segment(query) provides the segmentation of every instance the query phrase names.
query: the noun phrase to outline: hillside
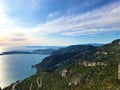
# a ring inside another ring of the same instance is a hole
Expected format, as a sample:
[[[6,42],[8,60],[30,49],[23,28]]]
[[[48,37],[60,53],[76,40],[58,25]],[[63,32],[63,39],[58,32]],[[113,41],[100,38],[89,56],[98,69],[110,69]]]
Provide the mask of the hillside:
[[[37,54],[46,55],[50,55],[56,50],[52,49],[35,49],[37,50],[29,51],[8,51],[0,53],[0,55],[5,55],[18,54]]]
[[[54,52],[53,53],[52,55],[45,58],[45,60],[44,58],[42,62],[36,65],[37,71],[39,71],[42,67],[42,69],[51,70],[55,70],[59,68],[61,68],[67,65],[75,62],[79,60],[83,60],[81,59],[87,60],[88,57],[89,61],[91,58],[91,61],[94,56],[90,55],[94,53],[92,52],[96,52],[95,51],[97,47],[96,47],[89,45],[73,45],[65,48],[62,48]]]
[[[60,50],[54,52],[51,56],[47,57],[40,63],[36,65],[38,72],[34,75],[22,81],[17,82],[8,87],[2,90],[119,90],[120,88],[120,81],[118,78],[118,67],[120,59],[120,39],[119,39],[117,40],[116,40],[111,43],[101,46],[99,46],[95,47],[90,45],[82,46],[70,46],[65,48],[59,49]]]
[[[54,52],[53,53],[52,55],[45,58],[45,60],[44,58],[42,62],[36,65],[37,71],[41,70],[39,69],[49,70],[53,70],[60,69],[65,66],[73,63],[78,61],[82,61],[86,60],[91,61],[109,61],[113,59],[114,58],[119,58],[120,52],[120,39],[116,40],[111,43],[101,46],[97,46],[97,47],[89,45],[74,45],[64,48],[62,48]]]
[[[52,72],[47,72],[41,71],[43,72],[38,72],[38,73],[26,79],[21,82],[17,82],[9,87],[8,87],[2,90],[11,90],[14,86],[15,84],[15,90],[115,90],[119,90],[120,88],[120,83],[118,79],[117,78],[117,69],[118,63],[109,62],[109,65],[107,62],[107,66],[92,66],[86,67],[88,66],[80,65],[79,63],[75,63],[70,65],[65,68],[62,69],[58,71]]]

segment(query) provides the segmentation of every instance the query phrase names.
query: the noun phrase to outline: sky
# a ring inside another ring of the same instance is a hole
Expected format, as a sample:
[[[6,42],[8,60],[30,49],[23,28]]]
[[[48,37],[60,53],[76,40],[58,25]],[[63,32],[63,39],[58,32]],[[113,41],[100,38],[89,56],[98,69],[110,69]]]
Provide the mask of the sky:
[[[112,40],[119,39],[120,37],[120,0],[69,0],[0,0],[0,46],[15,46],[38,45],[61,46],[90,43],[108,43],[112,41]]]

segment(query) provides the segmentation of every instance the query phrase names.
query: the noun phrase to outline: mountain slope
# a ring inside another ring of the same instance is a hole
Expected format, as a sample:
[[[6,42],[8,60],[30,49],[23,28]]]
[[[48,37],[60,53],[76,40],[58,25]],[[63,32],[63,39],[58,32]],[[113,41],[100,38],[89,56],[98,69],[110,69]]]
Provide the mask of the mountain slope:
[[[79,49],[79,47],[76,51],[73,47],[74,52],[68,50],[69,47],[67,47],[67,49],[66,53],[61,52],[58,54],[54,54],[50,56],[45,58],[39,65],[38,63],[38,72],[34,75],[20,82],[17,82],[8,87],[2,90],[5,90],[49,90],[119,90],[120,88],[120,81],[118,78],[118,67],[120,60],[120,39],[117,40],[113,41],[113,42],[102,46],[96,47],[91,46],[93,47],[88,48],[89,46],[85,46],[84,45],[85,49]],[[65,47],[63,51],[66,49]],[[59,51],[58,49],[57,53]]]
[[[97,47],[89,45],[74,45],[64,48],[62,48],[54,52],[53,53],[52,55],[45,58],[45,60],[44,58],[42,62],[36,65],[37,71],[42,70],[40,69],[50,70],[54,70],[59,69],[65,66],[78,61],[88,60],[89,61],[103,61],[112,60],[114,56],[114,58],[115,58],[119,57],[120,49],[120,39],[116,40],[111,43],[101,46],[97,46]],[[116,57],[115,55],[116,53]]]
[[[83,65],[78,64],[80,63],[75,63],[68,66],[64,69],[64,68],[58,71],[54,72],[39,72],[36,74],[24,80],[16,85],[15,90],[118,90],[120,89],[119,80],[117,78],[117,69],[118,63],[109,62],[106,66],[92,66],[87,67]],[[11,90],[11,89],[15,84],[11,85],[11,86],[4,89],[2,90]],[[67,72],[63,77],[62,74],[66,68]]]
[[[45,60],[44,58],[42,62],[36,65],[37,71],[39,71],[41,69],[51,70],[55,70],[62,67],[72,63],[76,62],[77,59],[77,62],[79,58],[79,60],[81,59],[85,59],[89,58],[90,60],[90,56],[91,58],[94,57],[90,55],[93,53],[91,53],[92,51],[95,52],[95,51],[97,47],[96,47],[89,45],[74,45],[64,48],[62,48],[54,52],[53,53],[52,55],[45,58]],[[89,57],[88,56],[89,54]]]

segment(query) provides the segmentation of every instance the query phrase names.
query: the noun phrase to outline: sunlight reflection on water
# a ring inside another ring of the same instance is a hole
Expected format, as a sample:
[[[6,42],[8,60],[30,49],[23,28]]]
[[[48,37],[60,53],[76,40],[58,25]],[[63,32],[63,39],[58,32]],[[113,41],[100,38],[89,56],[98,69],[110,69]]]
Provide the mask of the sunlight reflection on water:
[[[32,69],[31,66],[40,62],[43,58],[47,56],[48,55],[43,55],[27,54],[18,54],[16,55],[4,55],[0,56],[0,87],[3,87],[1,88],[5,87],[18,80],[22,80],[31,75],[35,73],[36,72],[35,69]],[[4,48],[2,48],[1,47],[0,52],[2,52],[6,49]]]
[[[6,62],[5,57],[0,56],[0,86],[3,87],[10,84],[9,82],[13,82],[10,80],[14,80],[12,78],[12,76],[9,76],[12,74],[9,74],[9,67],[10,67],[8,63]],[[10,78],[9,79],[9,77],[10,77]]]

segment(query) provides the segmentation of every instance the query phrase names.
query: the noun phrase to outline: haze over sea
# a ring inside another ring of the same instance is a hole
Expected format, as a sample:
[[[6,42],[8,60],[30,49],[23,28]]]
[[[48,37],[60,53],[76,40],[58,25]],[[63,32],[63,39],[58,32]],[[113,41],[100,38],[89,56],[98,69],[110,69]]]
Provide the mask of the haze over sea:
[[[0,85],[2,88],[7,86],[11,84],[12,83],[16,82],[18,80],[22,80],[29,76],[34,74],[36,71],[35,69],[31,68],[31,66],[40,62],[43,58],[47,56],[48,55],[44,55],[30,54],[13,54],[9,55],[0,55]],[[0,50],[0,52],[10,51],[14,50],[27,51],[35,50],[35,48],[31,48],[21,47],[22,48],[18,47],[20,48],[16,47],[6,48],[1,47]]]

